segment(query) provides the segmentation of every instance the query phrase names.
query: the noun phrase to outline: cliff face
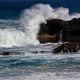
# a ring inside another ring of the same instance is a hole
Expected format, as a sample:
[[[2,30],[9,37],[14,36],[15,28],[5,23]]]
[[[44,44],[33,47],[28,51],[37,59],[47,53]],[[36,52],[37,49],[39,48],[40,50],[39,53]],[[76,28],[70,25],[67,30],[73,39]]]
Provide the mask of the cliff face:
[[[47,24],[42,23],[40,26],[40,29],[38,35],[38,39],[41,43],[54,42],[58,42],[61,37],[64,43],[65,42],[67,41],[70,42],[80,42],[80,18],[77,19],[75,18],[69,21],[65,21],[58,19],[47,20]]]

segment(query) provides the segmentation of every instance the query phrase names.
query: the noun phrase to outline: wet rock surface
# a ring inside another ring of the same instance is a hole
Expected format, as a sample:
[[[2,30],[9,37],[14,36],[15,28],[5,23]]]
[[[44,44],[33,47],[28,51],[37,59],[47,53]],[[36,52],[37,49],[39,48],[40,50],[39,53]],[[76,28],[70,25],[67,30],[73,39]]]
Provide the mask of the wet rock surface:
[[[38,35],[38,39],[40,42],[41,43],[46,43],[50,42],[53,43],[57,42],[62,41],[63,43],[63,44],[57,47],[57,48],[53,50],[53,53],[58,53],[62,51],[65,52],[78,52],[79,49],[80,51],[80,18],[74,18],[74,19],[67,21],[62,20],[58,19],[47,20],[47,21],[46,25],[45,23],[43,23],[40,25],[40,29]],[[67,43],[64,44],[64,42],[69,42]]]
[[[53,50],[53,53],[58,53],[62,52],[66,53],[71,52],[78,52],[80,49],[80,43],[78,42],[68,42],[70,43],[66,43],[59,46]]]
[[[63,42],[69,41],[67,42],[80,42],[80,18],[76,19],[75,17],[74,19],[67,21],[62,20],[58,19],[47,20],[47,21],[46,25],[45,23],[43,23],[40,25],[40,29],[38,35],[38,39],[40,42],[41,43],[54,42],[58,42],[60,38],[60,33],[62,30],[62,34]]]
[[[0,55],[6,56],[7,55],[17,55],[21,53],[16,52],[0,52]]]

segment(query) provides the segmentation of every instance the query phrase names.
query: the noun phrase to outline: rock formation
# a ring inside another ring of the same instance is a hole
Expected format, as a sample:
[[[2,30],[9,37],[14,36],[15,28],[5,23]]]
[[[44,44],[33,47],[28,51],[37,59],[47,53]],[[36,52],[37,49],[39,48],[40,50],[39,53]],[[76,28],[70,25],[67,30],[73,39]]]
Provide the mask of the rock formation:
[[[63,41],[63,42],[67,41],[72,42],[76,42],[74,41],[79,42],[80,40],[80,18],[77,19],[75,18],[69,21],[65,21],[58,19],[47,20],[47,24],[42,23],[40,26],[40,29],[38,35],[38,39],[41,43],[52,42],[58,42],[59,41],[60,31],[62,31]]]
[[[57,53],[62,52],[66,53],[71,52],[78,52],[80,49],[80,43],[78,42],[70,42],[66,43],[64,45],[64,43],[53,50],[53,53]]]
[[[56,49],[55,50],[54,52],[59,52],[63,49],[63,51],[67,51],[67,50],[64,50],[64,47],[66,49],[67,46],[67,49],[72,52],[77,52],[76,47],[76,46],[80,46],[79,42],[80,44],[80,18],[76,19],[78,18],[74,18],[74,19],[67,21],[62,20],[58,19],[47,20],[47,21],[46,25],[45,23],[40,24],[40,29],[38,35],[38,39],[40,42],[41,43],[45,43],[50,42],[54,43],[55,42],[59,42],[61,38],[61,41],[66,42],[70,42],[66,44],[63,44]]]

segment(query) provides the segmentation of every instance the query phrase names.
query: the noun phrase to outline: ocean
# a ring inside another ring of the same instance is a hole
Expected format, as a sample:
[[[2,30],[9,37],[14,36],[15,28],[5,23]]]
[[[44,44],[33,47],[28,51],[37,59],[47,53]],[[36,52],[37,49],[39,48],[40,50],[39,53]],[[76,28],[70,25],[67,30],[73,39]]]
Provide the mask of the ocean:
[[[42,23],[46,23],[46,19],[61,19],[66,21],[75,18],[79,18],[80,16],[79,11],[80,10],[75,7],[75,10],[72,6],[74,5],[72,3],[69,7],[69,5],[65,4],[62,5],[60,1],[59,0],[60,5],[56,6],[57,5],[57,1],[53,2],[54,6],[52,6],[52,3],[47,0],[48,1],[43,1],[43,3],[38,1],[36,2],[32,1],[28,3],[26,3],[24,2],[25,5],[24,6],[20,6],[23,4],[19,3],[18,5],[13,3],[14,7],[12,6],[11,8],[12,2],[7,4],[10,4],[8,5],[6,4],[7,2],[4,3],[7,5],[3,6],[3,4],[0,8],[0,53],[8,52],[11,55],[0,55],[0,80],[80,80],[80,52],[75,53],[71,53],[69,52],[65,54],[62,52],[59,54],[54,54],[53,51],[54,48],[61,44],[60,42],[56,43],[52,43],[40,44],[38,40],[37,39],[37,35],[39,31],[40,25]],[[64,3],[64,1],[62,2]],[[25,6],[26,5],[28,6]]]

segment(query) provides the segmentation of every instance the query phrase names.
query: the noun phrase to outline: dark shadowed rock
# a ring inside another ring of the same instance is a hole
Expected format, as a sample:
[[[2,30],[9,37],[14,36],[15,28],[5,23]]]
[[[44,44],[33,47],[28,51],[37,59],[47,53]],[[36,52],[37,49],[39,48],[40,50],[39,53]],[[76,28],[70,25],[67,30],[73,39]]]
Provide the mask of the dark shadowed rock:
[[[69,42],[65,44],[63,44],[55,49],[54,48],[53,53],[58,53],[62,51],[65,52],[78,52],[79,49],[80,51],[80,18],[76,19],[78,18],[75,18],[69,21],[66,21],[58,19],[47,20],[47,21],[46,25],[45,23],[43,23],[40,25],[40,29],[38,35],[38,37],[37,37],[41,44],[42,43],[46,43],[51,42],[52,43],[62,41],[64,43],[65,42]]]
[[[80,51],[80,43],[76,42],[71,43],[73,42],[68,42],[70,43],[66,43],[59,46],[55,49],[54,48],[53,53],[58,53],[62,52],[66,53],[71,52],[78,52],[79,49]]]
[[[63,38],[63,42],[69,41],[70,42],[79,42],[80,40],[80,18],[77,19],[75,18],[69,21],[65,21],[58,19],[47,20],[47,23],[46,24],[42,23],[40,26],[40,29],[38,35],[38,39],[41,43],[54,42],[58,42],[60,38],[60,31],[62,30],[63,31],[62,34]]]
[[[17,55],[21,53],[15,52],[0,52],[0,55],[5,55],[3,56],[10,55]]]
[[[12,53],[8,52],[4,52],[1,54],[6,55],[10,55]]]

